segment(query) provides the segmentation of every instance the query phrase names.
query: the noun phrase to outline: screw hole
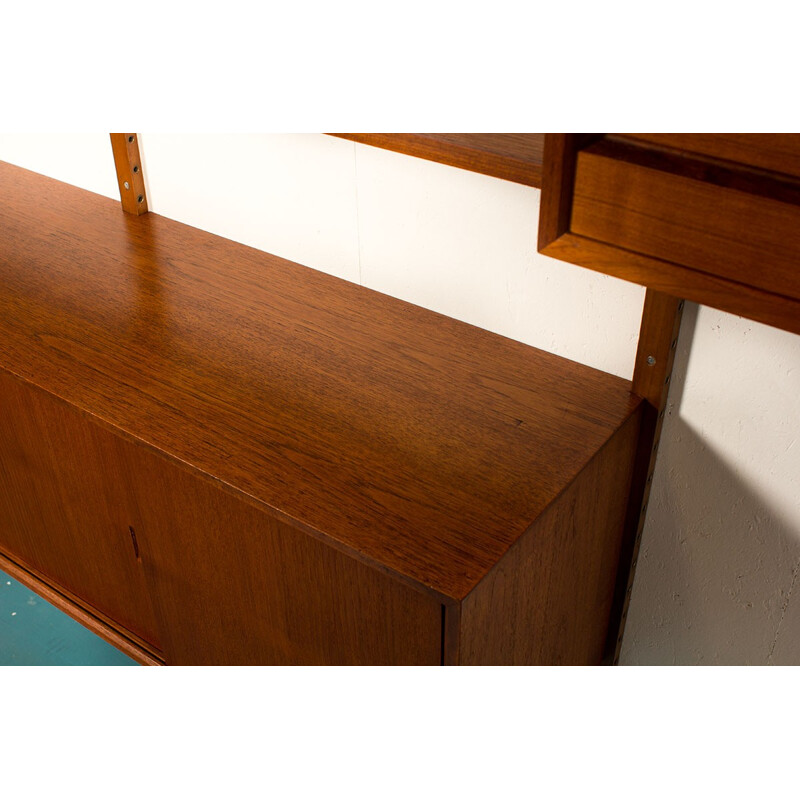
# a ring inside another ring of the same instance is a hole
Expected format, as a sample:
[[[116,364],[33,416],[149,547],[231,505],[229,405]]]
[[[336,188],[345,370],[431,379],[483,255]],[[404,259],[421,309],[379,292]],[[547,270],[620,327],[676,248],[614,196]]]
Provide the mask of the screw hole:
[[[133,169],[133,173],[135,174],[139,172],[139,168],[138,166],[134,166]]]
[[[142,203],[144,199],[143,195],[139,195],[137,198],[137,203]]]
[[[133,135],[129,135],[128,140],[129,143],[131,143],[134,141],[134,137]]]

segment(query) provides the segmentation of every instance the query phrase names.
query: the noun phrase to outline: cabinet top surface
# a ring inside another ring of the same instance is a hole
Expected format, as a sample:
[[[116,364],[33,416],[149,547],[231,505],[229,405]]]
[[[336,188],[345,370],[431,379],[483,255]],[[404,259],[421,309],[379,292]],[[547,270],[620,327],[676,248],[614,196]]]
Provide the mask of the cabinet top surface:
[[[124,213],[117,202],[0,162],[0,367],[55,394],[120,433],[217,482],[333,544],[445,598],[463,598],[637,408],[629,382],[151,213],[138,218]]]

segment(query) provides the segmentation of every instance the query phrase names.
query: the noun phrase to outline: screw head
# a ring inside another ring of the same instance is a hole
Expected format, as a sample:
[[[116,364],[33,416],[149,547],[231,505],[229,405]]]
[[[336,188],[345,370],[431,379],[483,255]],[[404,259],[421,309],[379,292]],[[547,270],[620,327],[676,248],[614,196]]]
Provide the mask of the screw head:
[[[654,366],[656,363],[656,359],[651,355],[647,357],[646,361],[649,366]]]
[[[130,187],[129,182],[125,181],[123,185],[126,190],[128,190]]]

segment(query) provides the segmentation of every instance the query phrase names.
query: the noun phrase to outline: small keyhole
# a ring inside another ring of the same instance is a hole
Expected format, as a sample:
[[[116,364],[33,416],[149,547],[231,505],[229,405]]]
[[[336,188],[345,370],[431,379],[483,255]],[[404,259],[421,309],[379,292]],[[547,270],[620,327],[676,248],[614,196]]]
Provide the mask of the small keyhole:
[[[140,555],[138,543],[137,539],[136,534],[132,526],[129,526],[129,530],[131,537],[134,550],[135,556],[140,561]]]

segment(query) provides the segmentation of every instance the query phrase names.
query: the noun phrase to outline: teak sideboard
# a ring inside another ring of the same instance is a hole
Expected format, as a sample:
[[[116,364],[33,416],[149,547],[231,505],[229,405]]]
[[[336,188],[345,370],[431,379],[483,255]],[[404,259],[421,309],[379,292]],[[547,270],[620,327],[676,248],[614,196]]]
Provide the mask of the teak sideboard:
[[[680,296],[649,290],[632,383],[148,212],[133,134],[113,142],[125,214],[115,201],[0,163],[0,565],[144,664],[590,664],[613,660],[643,518],[679,322]],[[543,180],[544,247],[573,236],[572,190],[578,151],[603,141],[559,134],[543,141],[534,135],[407,135],[371,142],[537,186]]]

